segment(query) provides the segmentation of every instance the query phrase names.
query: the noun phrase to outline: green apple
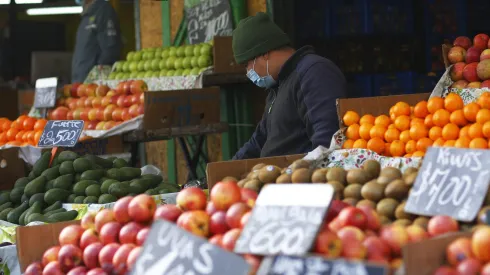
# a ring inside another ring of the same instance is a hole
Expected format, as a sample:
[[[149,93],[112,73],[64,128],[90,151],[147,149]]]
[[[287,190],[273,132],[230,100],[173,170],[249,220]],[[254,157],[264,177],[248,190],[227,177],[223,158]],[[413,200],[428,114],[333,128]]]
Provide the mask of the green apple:
[[[108,77],[109,80],[113,80],[117,78],[116,77],[117,73],[113,72],[111,72]]]
[[[162,70],[166,69],[166,60],[164,59],[160,59],[159,62],[159,69]]]
[[[147,71],[146,73],[145,71],[145,76],[143,77],[147,78],[151,78],[153,74],[153,72],[151,71]]]
[[[159,74],[160,77],[164,77],[167,76],[168,71],[166,69],[162,69]]]
[[[168,59],[167,57],[166,64],[166,68],[170,70],[170,69],[174,69],[175,68],[174,66],[176,58],[172,56],[171,55]]]
[[[169,57],[173,57],[177,56],[177,49],[175,47],[171,47],[170,46],[169,51],[168,53]]]
[[[194,56],[192,57],[191,58],[191,67],[194,68],[198,68],[199,66],[198,64],[198,60],[199,56]]]
[[[152,77],[156,77],[156,78],[160,77],[160,71],[153,71],[152,73]]]
[[[123,79],[124,75],[124,73],[123,72],[119,72],[116,74],[116,78],[115,79],[119,80]]]
[[[186,57],[190,57],[194,55],[194,46],[190,45],[186,45],[185,48],[185,55]]]
[[[176,53],[178,57],[184,57],[185,55],[185,47],[182,46],[177,48],[177,53]]]
[[[122,70],[123,61],[117,61],[113,64],[115,65],[113,66],[116,72],[118,72]]]
[[[131,72],[135,72],[137,71],[138,63],[137,61],[130,61],[129,64],[129,71]]]
[[[144,64],[144,71],[150,71],[152,67],[152,63],[151,65],[152,61],[150,60],[146,60]]]
[[[168,70],[167,73],[167,77],[169,77],[174,76],[175,70]]]
[[[185,76],[186,76],[190,75],[191,69],[187,68],[188,69],[184,69],[182,72],[182,75]]]
[[[199,68],[196,67],[190,70],[190,75],[199,75]]]
[[[138,72],[136,71],[134,71],[130,73],[129,77],[133,79],[137,78]]]
[[[143,71],[141,71],[137,73],[137,78],[140,79],[144,78],[145,76],[145,72]]]
[[[142,60],[138,62],[137,70],[141,72],[141,71],[145,71],[145,62],[147,61]]]
[[[124,64],[122,66],[122,72],[129,72],[129,62],[124,62]]]
[[[209,55],[200,55],[198,59],[198,64],[200,68],[204,68],[210,66],[212,63],[211,59]]]
[[[129,73],[124,73],[122,79],[125,80],[129,79],[130,75]]]
[[[160,60],[158,59],[153,59],[151,62],[151,69],[154,71],[159,71],[160,69]]]
[[[155,51],[155,58],[161,59],[159,58],[161,58],[161,54],[163,50],[162,48],[157,48]]]
[[[175,69],[174,76],[182,76],[183,74],[183,70],[181,69],[177,69],[176,71]]]
[[[207,70],[207,68],[200,68],[199,70],[199,74],[200,74]]]
[[[193,52],[195,53],[192,55],[196,56],[199,56],[200,54],[202,44],[196,44],[198,45],[194,45]]]
[[[134,53],[133,58],[134,61],[138,61],[142,60],[142,52],[141,52],[138,51]]]
[[[202,45],[200,51],[200,55],[206,55],[211,56],[212,54],[212,48],[213,50],[212,46],[206,43]]]
[[[154,59],[155,55],[155,52],[154,51],[151,51],[147,52],[147,59],[149,60]]]
[[[191,66],[191,61],[192,57],[184,57],[182,61],[182,67],[185,69],[189,69],[193,66]]]
[[[182,63],[183,59],[181,58],[176,58],[174,62],[174,68],[177,69],[182,69],[183,67],[183,61]]]
[[[132,61],[134,56],[134,52],[131,51],[130,53],[129,51],[126,57],[127,61]]]
[[[169,50],[170,49],[166,48],[162,50],[161,54],[161,58],[164,59],[168,58],[169,56]]]

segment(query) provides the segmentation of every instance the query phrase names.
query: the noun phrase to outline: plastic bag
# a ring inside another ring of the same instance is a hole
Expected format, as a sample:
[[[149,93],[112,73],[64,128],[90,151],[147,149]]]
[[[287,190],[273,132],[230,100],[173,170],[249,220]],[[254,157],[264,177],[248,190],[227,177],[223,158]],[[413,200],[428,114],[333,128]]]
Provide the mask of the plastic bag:
[[[13,275],[20,275],[21,273],[19,261],[18,261],[16,245],[8,245],[0,247],[0,275],[6,275],[8,274]]]

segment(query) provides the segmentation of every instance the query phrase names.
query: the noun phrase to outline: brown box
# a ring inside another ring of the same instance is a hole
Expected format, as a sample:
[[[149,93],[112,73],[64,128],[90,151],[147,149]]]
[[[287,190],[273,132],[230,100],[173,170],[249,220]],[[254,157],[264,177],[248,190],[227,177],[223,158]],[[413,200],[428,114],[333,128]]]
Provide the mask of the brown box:
[[[286,167],[296,160],[304,157],[304,154],[299,154],[295,155],[290,155],[274,157],[252,159],[229,161],[225,161],[209,163],[207,165],[206,171],[208,188],[211,189],[217,181],[221,181],[224,177],[229,176],[239,179],[246,173],[250,172],[251,168],[257,164],[262,163],[270,165],[276,165],[282,168]]]
[[[143,126],[145,130],[154,130],[173,127],[191,126],[203,124],[211,124],[220,122],[220,89],[216,87],[199,89],[163,91],[159,92],[145,92],[145,115],[143,119]]]
[[[7,190],[12,188],[16,180],[22,177],[26,176],[25,162],[19,157],[19,148],[10,148],[6,149],[0,150],[0,190]]]
[[[232,36],[215,36],[214,39],[213,55],[214,71],[216,73],[239,73],[244,74],[246,73],[246,69],[245,65],[241,65],[236,63],[233,53],[232,44]]]
[[[28,265],[36,261],[41,261],[43,253],[52,246],[59,244],[58,239],[60,232],[67,226],[75,224],[80,224],[80,221],[67,221],[69,222],[64,222],[34,226],[20,226],[16,228],[16,239],[17,253],[20,266],[22,273]]]
[[[411,105],[415,105],[417,103],[422,100],[426,100],[430,97],[430,93],[422,93],[420,94],[398,95],[389,96],[369,97],[361,98],[341,99],[337,99],[336,105],[340,128],[346,127],[342,123],[342,118],[345,113],[350,110],[355,111],[361,116],[367,114],[371,114],[375,116],[382,115],[382,114],[389,115],[389,109],[395,104],[400,101],[403,101]]]

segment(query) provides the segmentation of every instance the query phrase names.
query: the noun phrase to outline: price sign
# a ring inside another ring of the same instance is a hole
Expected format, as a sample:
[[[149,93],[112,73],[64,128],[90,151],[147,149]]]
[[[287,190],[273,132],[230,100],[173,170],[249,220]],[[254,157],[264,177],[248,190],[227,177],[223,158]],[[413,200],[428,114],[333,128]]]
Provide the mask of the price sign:
[[[305,254],[309,251],[313,244],[320,228],[323,224],[324,218],[334,194],[334,190],[330,185],[320,184],[283,184],[279,185],[266,185],[261,192],[252,211],[252,213],[237,242],[234,251],[240,254],[271,255],[281,254],[290,255],[301,255]]]
[[[211,41],[216,36],[231,36],[233,28],[232,24],[231,11],[229,0],[201,0],[200,3],[194,6],[185,8],[185,13],[187,21],[187,26],[188,36],[190,44],[194,44]]]
[[[469,222],[474,220],[483,202],[487,192],[490,180],[490,170],[487,169],[490,162],[490,150],[479,150],[438,147],[430,147],[427,152],[405,207],[405,211],[409,213],[428,216],[441,215],[448,215],[460,221]]]
[[[206,240],[196,236],[167,221],[162,220],[153,223],[143,249],[131,271],[132,275],[180,274],[205,275],[209,274],[244,275],[248,274],[250,267],[243,258],[238,255],[228,252],[210,243]]]
[[[368,264],[358,261],[330,260],[320,256],[309,256],[303,257],[295,256],[280,255],[273,257],[268,257],[263,260],[256,275],[281,275],[285,274],[292,275],[351,275],[385,275],[389,274],[386,266]]]
[[[37,108],[50,108],[55,106],[56,99],[56,95],[58,80],[55,76],[52,78],[45,78],[36,80],[35,90],[34,107]]]
[[[84,126],[84,121],[80,120],[52,120],[47,123],[45,127],[38,143],[38,147],[74,147],[77,143]]]

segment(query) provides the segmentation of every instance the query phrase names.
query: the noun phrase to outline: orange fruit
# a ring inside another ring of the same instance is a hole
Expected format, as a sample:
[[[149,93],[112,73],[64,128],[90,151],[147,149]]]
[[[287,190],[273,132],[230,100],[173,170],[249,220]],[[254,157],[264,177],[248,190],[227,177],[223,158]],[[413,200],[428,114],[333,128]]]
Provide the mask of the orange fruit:
[[[383,139],[385,135],[386,130],[387,130],[385,126],[379,125],[374,125],[370,130],[370,138],[374,138],[377,137]]]
[[[8,120],[4,122],[3,121],[2,127],[2,131],[6,131],[5,132],[9,130],[11,127],[12,122]]]
[[[459,137],[469,137],[469,129],[470,125],[467,125],[460,129],[459,133]]]
[[[450,122],[458,126],[464,126],[468,124],[468,122],[465,117],[464,114],[463,110],[460,109],[460,110],[453,111],[450,115]]]
[[[399,140],[394,140],[390,145],[390,154],[394,157],[400,157],[404,155],[405,153],[405,143]]]
[[[429,99],[427,104],[427,108],[429,112],[429,113],[434,114],[436,111],[444,108],[444,99],[443,99],[440,97],[433,97]]]
[[[359,124],[364,124],[369,123],[367,124],[372,124],[374,125],[375,118],[374,116],[370,114],[365,114],[367,115],[363,115],[360,119]]]
[[[438,139],[433,142],[432,146],[436,147],[440,147],[444,146],[445,142],[445,140],[441,138]]]
[[[26,119],[29,118],[29,117],[25,115],[22,115],[18,117],[16,121],[17,121],[20,127],[23,128],[23,124]]]
[[[22,146],[22,142],[16,141],[10,141],[6,143],[8,144],[6,145],[17,146]]]
[[[359,132],[360,137],[363,139],[368,140],[370,137],[370,130],[372,129],[373,125],[368,123],[360,125]]]
[[[473,123],[475,124],[470,125],[468,132],[468,135],[470,139],[478,138],[483,136],[482,124],[478,123]]]
[[[34,130],[36,131],[40,130],[44,130],[45,125],[47,124],[47,120],[45,119],[38,119],[34,126]]]
[[[392,156],[391,153],[390,149],[391,147],[391,143],[385,143],[385,148],[383,152],[384,156],[386,156],[391,157]]]
[[[27,136],[27,140],[31,142],[32,140],[32,142],[34,141],[34,137],[36,133],[36,131],[29,131]]]
[[[400,135],[400,131],[398,129],[394,128],[390,129],[387,129],[384,135],[384,140],[389,143],[393,142],[394,141],[399,139]]]
[[[410,138],[416,141],[420,139],[428,136],[428,131],[426,127],[424,125],[420,124],[415,124],[417,125],[413,125],[410,129]]]
[[[457,139],[454,145],[454,147],[461,148],[468,148],[471,141],[471,139],[467,137],[463,137],[458,139]]]
[[[483,92],[479,98],[478,97],[477,103],[481,108],[490,109],[490,92]]]
[[[34,126],[37,121],[36,119],[31,117],[28,117],[24,120],[23,125],[23,129],[29,131],[34,129]]]
[[[485,122],[490,121],[490,110],[488,109],[480,109],[477,114],[476,117],[476,122],[481,123],[479,124],[484,124]]]
[[[425,137],[418,140],[416,145],[417,151],[421,151],[425,152],[429,146],[432,146],[433,142],[430,138]]]
[[[429,113],[428,108],[427,109],[428,104],[427,101],[421,101],[417,103],[414,108],[413,113],[415,116],[416,117],[424,119]]]
[[[412,154],[406,154],[402,157],[407,158],[413,157],[412,156]]]
[[[411,112],[411,110],[410,105],[405,102],[397,102],[393,107],[393,113],[396,117],[404,115],[406,116],[410,116]]]
[[[482,133],[484,137],[489,138],[490,138],[490,121],[489,121],[485,123],[484,123],[482,127]]]
[[[410,140],[410,141],[406,143],[405,147],[405,151],[407,154],[411,154],[416,151],[417,145],[416,141],[412,140]]]
[[[469,144],[469,148],[476,149],[487,149],[488,147],[488,142],[483,138],[474,138],[476,139],[472,139]]]
[[[410,135],[410,131],[409,130],[405,130],[400,133],[399,140],[405,143],[406,143],[411,139]]]
[[[0,145],[1,145],[5,144],[8,140],[7,136],[5,132],[1,132],[3,133],[0,133]]]
[[[380,138],[378,137],[374,137],[367,142],[367,149],[371,150],[379,154],[381,154],[383,153],[385,149],[385,145],[384,141]]]
[[[10,128],[6,133],[7,135],[7,139],[10,141],[14,141],[16,138],[16,136],[18,132],[18,130],[14,128]]]
[[[23,142],[23,137],[25,133],[26,132],[22,130],[18,132],[15,137],[15,140],[22,142]]]
[[[430,139],[434,141],[442,137],[442,128],[438,126],[433,126],[435,127],[430,128],[428,135]]]
[[[424,120],[424,125],[428,128],[430,128],[434,126],[433,121],[432,123],[433,114],[429,114]]]
[[[389,117],[385,115],[381,115],[377,117],[376,117],[374,125],[380,125],[386,127],[391,123],[391,121]]]
[[[466,119],[467,120],[471,122],[475,122],[477,114],[480,109],[480,107],[477,103],[473,102],[465,106],[464,105],[463,112]]]
[[[394,124],[390,124],[387,128],[388,129],[396,129],[396,126]]]
[[[367,148],[367,144],[366,140],[360,139],[359,139],[355,141],[352,147],[352,148],[361,149],[365,149]]]
[[[41,136],[42,136],[42,132],[44,131],[39,130],[35,132],[33,140],[34,144],[36,144],[37,145]]]
[[[450,123],[444,126],[442,130],[442,138],[446,140],[456,140],[459,136],[460,129],[459,128],[456,124]]]
[[[24,142],[28,142],[29,140],[29,134],[33,131],[25,131],[24,135],[23,135],[22,139]]]
[[[464,103],[462,99],[458,94],[454,93],[449,93],[444,100],[444,107],[447,111],[452,112],[456,110],[458,110],[463,109],[464,105]]]
[[[397,116],[393,113],[390,113],[389,117],[391,121],[395,121],[396,117]]]
[[[349,139],[347,140],[346,140],[342,146],[342,149],[351,149],[353,147],[354,141],[354,140]]]
[[[410,122],[410,126],[417,124],[421,124],[424,125],[424,120],[420,118],[412,118]]]
[[[439,109],[441,110],[438,110],[433,114],[432,121],[435,126],[443,127],[447,124],[449,123],[450,114],[447,110],[443,109]]]
[[[360,138],[359,133],[359,128],[360,128],[359,124],[353,124],[349,126],[348,127],[345,134],[348,139],[356,140]]]
[[[23,127],[22,123],[17,120],[16,120],[12,122],[10,128],[13,128],[18,130],[22,130],[23,128]]]
[[[344,114],[343,119],[343,121],[346,126],[349,126],[358,123],[360,118],[358,114],[356,112],[352,111],[348,111]]]
[[[408,116],[403,115],[398,117],[394,120],[394,124],[396,128],[400,131],[408,130],[410,127],[411,120],[410,119]]]
[[[426,154],[422,151],[417,151],[413,153],[412,156],[413,157],[424,157],[425,155]]]
[[[444,147],[454,147],[456,142],[456,140],[449,140],[444,143]]]

